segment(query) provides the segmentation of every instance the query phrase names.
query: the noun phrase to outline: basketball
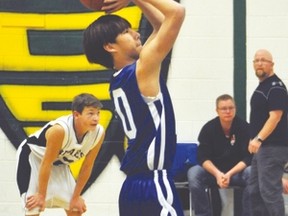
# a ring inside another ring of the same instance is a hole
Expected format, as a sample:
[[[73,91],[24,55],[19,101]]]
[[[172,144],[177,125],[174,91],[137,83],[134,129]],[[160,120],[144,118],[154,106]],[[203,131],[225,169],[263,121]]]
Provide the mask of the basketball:
[[[87,8],[94,11],[100,11],[103,5],[103,1],[105,0],[80,0],[81,3]]]

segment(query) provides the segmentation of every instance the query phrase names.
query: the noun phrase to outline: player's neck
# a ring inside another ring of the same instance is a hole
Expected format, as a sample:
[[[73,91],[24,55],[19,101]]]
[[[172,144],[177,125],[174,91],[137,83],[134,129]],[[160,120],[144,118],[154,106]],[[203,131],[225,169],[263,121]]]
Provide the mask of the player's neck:
[[[135,62],[137,60],[131,59],[127,59],[119,58],[115,59],[114,57],[114,64],[113,69],[117,71],[125,67],[126,66],[131,64]]]
[[[74,122],[73,126],[76,138],[79,144],[80,143],[83,141],[84,137],[87,132],[87,130],[83,130],[80,125],[75,124],[75,119]]]

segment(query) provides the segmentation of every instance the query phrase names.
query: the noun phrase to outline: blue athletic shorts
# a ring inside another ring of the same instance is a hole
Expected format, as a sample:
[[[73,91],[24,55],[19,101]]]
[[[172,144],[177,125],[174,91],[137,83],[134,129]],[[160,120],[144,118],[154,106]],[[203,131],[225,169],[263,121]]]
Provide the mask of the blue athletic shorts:
[[[127,177],[122,186],[119,198],[119,206],[120,216],[163,216],[184,216],[183,212],[177,192],[174,183],[172,176],[168,175],[166,170],[155,170],[150,172],[144,173],[140,173],[133,175]]]

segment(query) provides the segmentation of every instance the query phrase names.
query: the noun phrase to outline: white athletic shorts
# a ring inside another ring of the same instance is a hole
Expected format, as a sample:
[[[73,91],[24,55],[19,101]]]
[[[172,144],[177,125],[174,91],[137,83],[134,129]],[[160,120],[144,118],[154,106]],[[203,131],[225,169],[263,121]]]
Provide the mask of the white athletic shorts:
[[[49,180],[46,195],[46,208],[63,208],[67,210],[69,209],[69,205],[73,194],[76,183],[74,178],[71,173],[69,166],[62,164],[64,165],[53,166]],[[31,153],[29,157],[29,161],[31,166],[31,174],[29,186],[27,193],[22,195],[23,204],[25,208],[26,198],[29,196],[34,194],[38,192],[38,179],[39,171],[41,160]],[[40,213],[39,208],[35,208],[30,211],[25,209],[25,215],[29,215],[38,214]]]

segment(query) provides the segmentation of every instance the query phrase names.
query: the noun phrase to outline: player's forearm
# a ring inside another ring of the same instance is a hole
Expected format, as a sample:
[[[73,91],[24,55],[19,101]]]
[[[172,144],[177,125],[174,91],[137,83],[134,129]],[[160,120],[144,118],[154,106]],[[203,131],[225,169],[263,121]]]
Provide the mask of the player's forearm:
[[[150,23],[152,25],[153,29],[157,31],[161,25],[164,19],[164,17],[162,13],[156,8],[152,5],[145,1],[141,0],[134,0],[133,2],[139,7],[140,7],[143,13]]]
[[[104,139],[104,132],[102,136],[102,137],[98,144],[87,154],[83,163],[80,170],[77,181],[75,189],[73,195],[73,197],[78,197],[81,195],[82,191],[88,180],[91,174],[93,168],[94,162],[97,156]]]
[[[83,165],[81,169],[78,176],[79,176],[77,180],[76,186],[73,193],[73,197],[79,197],[81,195],[82,191],[88,180],[90,176],[92,171],[92,167],[93,167],[92,165],[87,167],[87,166]]]
[[[157,20],[158,22],[162,23],[164,18],[167,19],[173,19],[173,22],[182,22],[184,18],[185,12],[185,10],[183,6],[177,2],[173,0],[133,0],[134,3],[139,6],[149,21]],[[150,6],[148,5],[151,4]]]
[[[172,0],[134,0],[136,5],[137,4],[140,6],[144,13],[148,18],[154,28],[153,32],[148,39],[143,47],[142,52],[141,50],[140,60],[143,59],[147,62],[147,58],[145,59],[145,56],[148,56],[155,52],[158,55],[154,55],[154,61],[149,62],[152,66],[155,62],[157,68],[157,64],[165,58],[173,46],[178,35],[184,19],[185,14],[185,10],[183,6],[176,2]],[[155,10],[158,10],[157,15],[153,15]],[[159,12],[163,17],[165,18],[160,18]]]
[[[47,165],[42,163],[41,164],[39,172],[39,178],[38,180],[39,184],[38,193],[44,196],[45,197],[46,197],[46,193],[49,179],[51,171],[51,165]]]

